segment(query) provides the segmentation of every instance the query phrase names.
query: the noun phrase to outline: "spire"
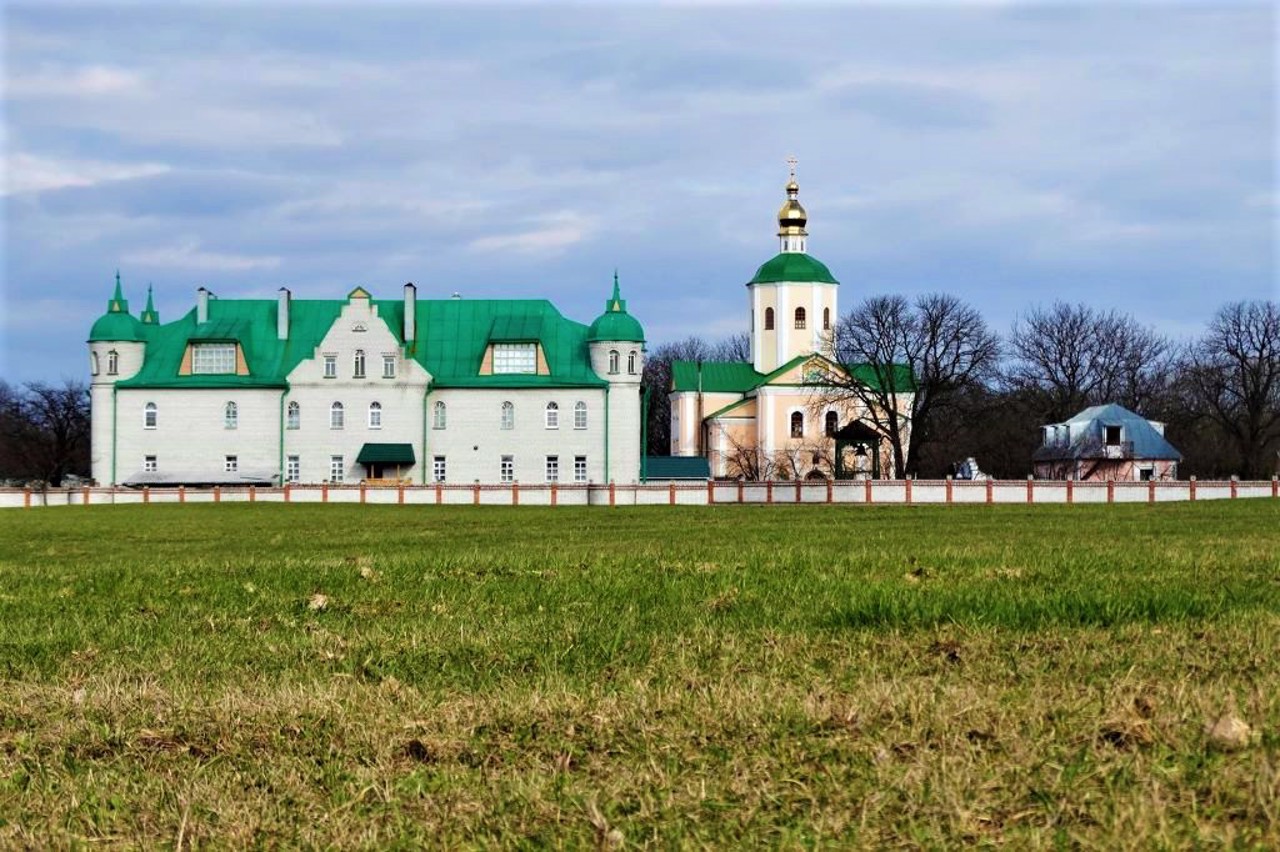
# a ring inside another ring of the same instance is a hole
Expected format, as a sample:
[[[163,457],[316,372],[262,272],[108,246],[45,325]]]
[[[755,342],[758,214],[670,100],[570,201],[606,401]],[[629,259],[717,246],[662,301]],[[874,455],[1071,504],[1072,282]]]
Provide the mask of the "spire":
[[[158,313],[155,309],[153,302],[152,284],[148,284],[147,299],[146,305],[141,315],[141,321],[146,324],[158,324],[159,320]]]
[[[786,160],[789,167],[789,180],[785,188],[787,197],[778,213],[780,248],[781,252],[802,253],[806,252],[806,236],[807,213],[798,200],[798,184],[796,180],[796,167],[799,161],[792,155]]]
[[[122,291],[121,277],[118,268],[115,274],[115,287],[113,295],[108,304],[108,313],[129,313],[128,302],[124,297]]]
[[[618,273],[615,268],[613,279],[613,288],[612,295],[606,303],[606,312],[619,312],[626,313],[626,301],[621,298]]]

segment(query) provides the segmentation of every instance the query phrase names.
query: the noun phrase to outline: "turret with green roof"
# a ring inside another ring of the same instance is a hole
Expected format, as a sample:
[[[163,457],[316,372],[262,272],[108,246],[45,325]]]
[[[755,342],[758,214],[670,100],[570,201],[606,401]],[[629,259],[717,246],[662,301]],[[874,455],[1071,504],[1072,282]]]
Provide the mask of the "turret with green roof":
[[[610,341],[643,343],[645,339],[643,328],[638,321],[627,312],[625,300],[621,298],[618,276],[615,270],[612,296],[607,300],[605,310],[589,327],[587,338],[588,342]]]
[[[120,274],[117,269],[115,280],[115,287],[113,295],[108,301],[107,312],[96,321],[90,331],[89,341],[143,341],[139,320],[129,313],[128,303],[123,295]]]

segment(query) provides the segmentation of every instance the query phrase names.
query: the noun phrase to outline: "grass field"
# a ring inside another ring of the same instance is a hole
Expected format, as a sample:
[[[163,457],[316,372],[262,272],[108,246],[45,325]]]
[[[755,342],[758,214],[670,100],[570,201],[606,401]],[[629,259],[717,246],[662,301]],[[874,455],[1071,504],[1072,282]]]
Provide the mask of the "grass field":
[[[1127,848],[1280,846],[1280,501],[1145,506],[741,507],[612,510],[250,505],[74,508],[0,512],[0,847],[65,845],[670,847],[961,846]]]

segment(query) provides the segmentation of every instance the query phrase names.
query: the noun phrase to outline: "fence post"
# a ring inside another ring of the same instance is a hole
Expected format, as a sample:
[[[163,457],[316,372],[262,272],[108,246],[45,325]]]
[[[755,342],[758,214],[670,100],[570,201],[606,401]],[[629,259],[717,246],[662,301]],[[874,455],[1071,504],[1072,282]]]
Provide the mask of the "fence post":
[[[1148,485],[1148,500],[1149,504],[1154,504],[1156,501],[1156,480],[1150,479]]]
[[[31,491],[30,487],[24,487],[24,502],[23,504],[24,508],[30,508],[31,504]]]
[[[743,479],[739,479],[737,483],[737,502],[740,504],[744,503],[745,496],[744,489],[745,488]]]
[[[1197,484],[1197,479],[1195,475],[1192,475],[1189,480],[1189,500],[1193,502],[1196,500]]]
[[[252,503],[256,502],[256,486],[250,484],[249,491],[249,502]]]
[[[1280,476],[1273,475],[1271,482],[1271,496],[1274,498],[1280,498]]]
[[[90,505],[90,486],[85,486],[83,490],[83,505],[88,506]]]
[[[214,503],[220,503],[221,499],[221,493],[219,485],[214,485]]]
[[[553,508],[558,505],[558,483],[553,482],[550,487],[550,504]],[[588,486],[588,495],[590,495],[590,486]]]
[[[766,481],[766,503],[773,504],[773,482],[771,479]]]
[[[1066,481],[1066,503],[1069,505],[1073,503],[1074,480],[1069,478]]]
[[[329,482],[322,483],[322,503],[327,503],[329,494]]]
[[[150,491],[149,486],[144,486],[143,491],[143,501],[144,505],[149,504],[150,502]]]
[[[870,504],[873,502],[873,489],[871,477],[866,478],[864,481],[864,491],[865,503]]]
[[[365,483],[361,481],[360,488],[360,503],[363,504],[366,502],[366,491],[367,487]]]
[[[284,487],[283,492],[283,500],[286,504],[291,502],[291,493],[292,483],[287,482]]]
[[[511,493],[512,495],[512,506],[519,506],[519,484],[513,481]]]
[[[994,503],[994,479],[988,479],[985,481],[986,499],[986,503],[990,504]]]
[[[480,485],[476,482],[473,486],[473,505],[480,505]]]
[[[1108,479],[1107,482],[1107,503],[1114,503],[1115,485],[1115,480]]]
[[[616,482],[610,479],[609,486],[609,506],[613,508],[616,504]]]
[[[802,502],[802,480],[797,479],[795,485],[795,502],[798,504]]]
[[[912,505],[912,496],[913,478],[911,474],[907,474],[905,478],[905,501],[907,505]]]
[[[442,505],[442,484],[438,480],[435,484],[435,501],[436,505]]]
[[[1232,475],[1230,482],[1230,498],[1235,500],[1238,496],[1238,478],[1236,475]]]
[[[953,501],[953,478],[951,475],[947,475],[945,481],[945,502],[950,505]]]
[[[181,504],[185,503],[185,485],[180,485],[178,490],[179,498],[179,503]]]
[[[399,505],[403,505],[405,501],[405,488],[403,482],[398,484],[398,490],[397,501]]]
[[[707,505],[714,505],[715,501],[714,484],[714,480],[709,479],[707,483]]]
[[[1030,473],[1027,477],[1026,494],[1026,501],[1029,505],[1034,503],[1034,477]]]
[[[676,505],[676,487],[673,481],[669,486],[669,505]]]
[[[833,480],[827,478],[826,483],[826,502],[829,504],[833,503]]]

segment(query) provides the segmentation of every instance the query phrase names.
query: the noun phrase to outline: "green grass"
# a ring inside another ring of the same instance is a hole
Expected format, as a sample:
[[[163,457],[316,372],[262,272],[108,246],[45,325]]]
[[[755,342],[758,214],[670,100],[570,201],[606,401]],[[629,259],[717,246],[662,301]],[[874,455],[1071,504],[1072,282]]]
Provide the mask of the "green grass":
[[[1280,510],[1274,500],[1145,506],[755,507],[580,509],[229,505],[71,508],[0,512],[0,845],[141,844],[403,846],[778,846],[1273,847],[1280,842]],[[1239,749],[1216,746],[1204,728],[1226,713],[1243,719],[1255,732]]]

